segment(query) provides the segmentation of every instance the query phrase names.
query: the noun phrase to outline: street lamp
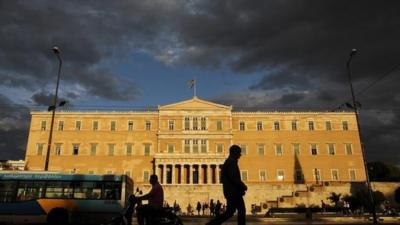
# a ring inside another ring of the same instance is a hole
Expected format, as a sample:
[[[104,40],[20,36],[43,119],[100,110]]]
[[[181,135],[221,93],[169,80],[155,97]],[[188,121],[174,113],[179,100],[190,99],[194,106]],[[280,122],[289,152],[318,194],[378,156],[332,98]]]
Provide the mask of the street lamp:
[[[45,161],[45,165],[44,170],[48,172],[49,160],[51,148],[51,145],[53,132],[54,120],[56,108],[57,103],[58,91],[59,84],[61,71],[62,65],[62,60],[60,54],[60,49],[56,46],[55,45],[52,49],[53,52],[57,57],[59,61],[59,65],[58,69],[57,80],[54,98],[53,101],[53,105],[49,106],[48,111],[52,111],[52,115],[51,120],[50,129],[47,147],[46,157]],[[63,102],[64,104],[66,103],[64,102]]]
[[[347,68],[349,82],[351,91],[352,99],[352,104],[350,108],[354,109],[359,136],[361,146],[361,150],[364,164],[364,168],[366,176],[367,187],[369,194],[372,207],[373,224],[377,224],[378,223],[377,218],[375,206],[375,203],[371,186],[371,182],[370,182],[366,159],[364,145],[362,141],[361,129],[360,128],[358,109],[359,104],[356,100],[353,88],[352,81],[352,73],[350,64],[351,64],[352,59],[357,52],[357,50],[356,49],[352,49],[349,59],[346,64]]]

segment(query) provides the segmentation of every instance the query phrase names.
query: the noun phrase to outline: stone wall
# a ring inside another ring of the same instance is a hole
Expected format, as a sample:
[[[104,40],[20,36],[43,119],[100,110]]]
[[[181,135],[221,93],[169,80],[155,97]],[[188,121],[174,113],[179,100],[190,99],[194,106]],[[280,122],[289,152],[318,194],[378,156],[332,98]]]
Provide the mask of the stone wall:
[[[331,192],[339,193],[343,196],[350,193],[363,185],[363,183],[332,182],[320,184],[249,184],[249,189],[244,198],[246,205],[247,213],[250,213],[251,204],[255,204],[262,207],[262,213],[266,213],[268,207],[295,207],[300,205],[311,206],[321,206],[321,199],[327,204],[331,204],[327,199]],[[215,202],[219,199],[223,203],[225,203],[221,185],[164,185],[165,199],[171,206],[175,200],[181,205],[182,211],[186,213],[189,202],[194,209],[197,202],[209,202],[212,198]],[[392,204],[396,205],[394,198],[394,192],[397,187],[400,187],[400,183],[378,182],[373,182],[372,187],[374,191],[381,191]],[[138,187],[143,189],[145,193],[149,190],[149,186]]]

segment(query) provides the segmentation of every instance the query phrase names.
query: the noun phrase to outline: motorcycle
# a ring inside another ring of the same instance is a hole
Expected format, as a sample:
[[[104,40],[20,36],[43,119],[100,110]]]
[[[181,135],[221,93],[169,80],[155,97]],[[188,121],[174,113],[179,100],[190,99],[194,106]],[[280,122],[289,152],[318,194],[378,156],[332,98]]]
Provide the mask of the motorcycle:
[[[170,207],[164,207],[154,212],[154,214],[149,217],[145,218],[144,223],[146,225],[183,225],[181,220],[176,214],[175,210]],[[136,188],[136,192],[129,197],[128,202],[119,215],[112,218],[110,223],[105,225],[131,225],[130,222],[132,219],[133,211],[135,210],[135,206],[140,205],[141,203],[136,196],[139,192],[140,196],[143,192]]]

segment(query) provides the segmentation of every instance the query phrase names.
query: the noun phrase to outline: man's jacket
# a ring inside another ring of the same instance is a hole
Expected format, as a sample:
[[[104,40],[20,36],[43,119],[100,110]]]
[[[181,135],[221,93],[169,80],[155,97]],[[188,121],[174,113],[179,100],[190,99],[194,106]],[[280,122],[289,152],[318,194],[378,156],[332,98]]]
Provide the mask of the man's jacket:
[[[225,161],[222,167],[221,172],[221,181],[223,185],[223,192],[225,197],[227,198],[232,197],[243,196],[245,193],[245,185],[241,180],[240,171],[238,165],[238,160],[234,159],[235,158],[228,157]]]

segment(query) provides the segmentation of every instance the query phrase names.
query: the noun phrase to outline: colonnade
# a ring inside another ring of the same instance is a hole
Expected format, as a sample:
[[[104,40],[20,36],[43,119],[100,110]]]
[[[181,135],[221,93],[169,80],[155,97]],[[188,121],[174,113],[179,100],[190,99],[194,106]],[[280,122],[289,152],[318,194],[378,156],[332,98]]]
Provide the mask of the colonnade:
[[[166,184],[220,184],[220,173],[222,165],[216,164],[166,164],[160,164],[156,165],[156,173],[159,178],[161,184]]]

